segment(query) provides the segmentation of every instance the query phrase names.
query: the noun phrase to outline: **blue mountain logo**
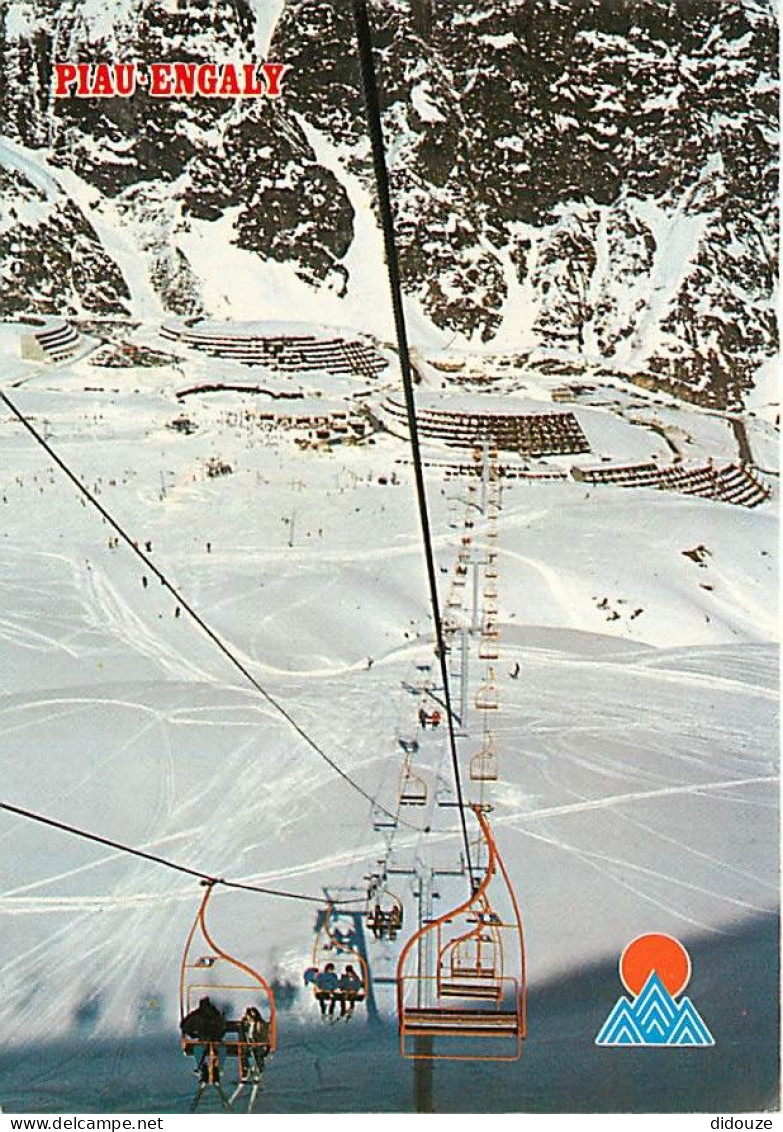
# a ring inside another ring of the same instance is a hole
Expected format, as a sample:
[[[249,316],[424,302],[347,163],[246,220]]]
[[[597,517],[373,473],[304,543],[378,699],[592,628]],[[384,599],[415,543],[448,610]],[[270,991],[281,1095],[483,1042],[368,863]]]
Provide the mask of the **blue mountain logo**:
[[[653,1047],[706,1047],[715,1045],[713,1037],[689,998],[684,998],[678,1003],[670,994],[654,970],[635,999],[620,997],[594,1041],[596,1045],[618,1047],[642,1046]]]

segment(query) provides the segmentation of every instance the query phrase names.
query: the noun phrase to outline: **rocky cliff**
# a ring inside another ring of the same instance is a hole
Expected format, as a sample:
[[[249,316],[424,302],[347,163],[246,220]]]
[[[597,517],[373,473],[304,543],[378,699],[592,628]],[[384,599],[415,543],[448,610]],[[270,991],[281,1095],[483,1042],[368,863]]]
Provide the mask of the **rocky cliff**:
[[[382,0],[371,11],[405,289],[433,327],[486,347],[498,339],[532,361],[554,359],[578,369],[604,367],[712,404],[739,405],[758,368],[777,349],[773,293],[777,270],[777,30],[774,6],[759,0]],[[264,261],[288,263],[313,290],[339,297],[351,289],[351,250],[358,233],[355,184],[373,188],[349,0],[9,0],[0,29],[3,66],[0,112],[15,164],[6,160],[0,221],[4,308],[139,314],[127,266],[112,253],[111,226],[119,224],[135,244],[143,280],[164,312],[212,312],[204,264],[191,262],[187,236],[197,229]],[[290,64],[282,99],[152,99],[141,89],[130,99],[56,99],[51,95],[53,61],[254,59],[272,8],[277,17],[266,55]],[[36,208],[35,158],[58,184]]]

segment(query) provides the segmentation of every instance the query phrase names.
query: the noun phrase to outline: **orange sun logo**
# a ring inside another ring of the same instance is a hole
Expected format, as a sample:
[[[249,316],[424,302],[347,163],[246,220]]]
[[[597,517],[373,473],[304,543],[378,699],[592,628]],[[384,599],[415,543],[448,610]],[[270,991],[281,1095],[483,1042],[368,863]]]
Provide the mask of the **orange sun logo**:
[[[661,933],[651,933],[639,936],[628,944],[620,957],[619,966],[620,977],[629,994],[636,996],[640,993],[651,973],[655,971],[671,996],[676,997],[689,983],[691,972],[691,963],[688,953],[681,943],[672,937]]]

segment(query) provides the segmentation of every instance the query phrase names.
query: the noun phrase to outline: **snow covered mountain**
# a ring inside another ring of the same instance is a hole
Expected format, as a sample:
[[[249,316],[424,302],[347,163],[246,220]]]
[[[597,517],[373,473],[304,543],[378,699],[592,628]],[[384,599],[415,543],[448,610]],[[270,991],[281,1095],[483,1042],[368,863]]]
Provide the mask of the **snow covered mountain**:
[[[777,34],[774,6],[761,0],[414,0],[385,0],[371,8],[405,284],[415,339],[514,351],[529,362],[613,371],[705,404],[734,407],[744,402],[760,368],[775,351]],[[0,24],[3,77],[0,112],[9,144],[0,151],[2,284],[7,310],[142,317],[150,312],[239,317],[274,315],[284,273],[286,302],[306,301],[315,318],[343,324],[358,323],[389,338],[388,306],[368,301],[384,284],[350,5],[343,0],[226,0],[183,4],[176,0],[10,0]],[[266,58],[290,64],[282,99],[150,99],[142,89],[131,99],[54,99],[53,61]]]

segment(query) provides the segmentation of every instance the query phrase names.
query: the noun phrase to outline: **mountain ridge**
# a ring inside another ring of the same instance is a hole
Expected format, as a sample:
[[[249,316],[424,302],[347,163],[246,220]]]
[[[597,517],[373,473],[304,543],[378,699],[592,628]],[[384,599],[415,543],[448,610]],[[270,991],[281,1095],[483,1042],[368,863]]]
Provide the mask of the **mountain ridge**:
[[[776,351],[777,28],[772,5],[708,0],[686,4],[660,0],[538,0],[395,3],[370,6],[403,279],[408,300],[441,338],[483,349],[513,344],[532,365],[557,359],[580,373],[602,368],[713,407],[741,408],[759,370]],[[230,286],[217,301],[209,272],[219,271],[221,249],[246,251],[262,309],[269,286],[264,265],[284,265],[301,284],[317,319],[323,305],[357,298],[374,266],[355,267],[366,251],[349,178],[375,198],[349,6],[334,0],[290,0],[270,14],[244,0],[182,6],[177,0],[119,0],[103,5],[11,0],[1,27],[4,77],[0,106],[9,138],[77,175],[98,194],[94,211],[115,217],[137,246],[164,312],[231,317],[240,299]],[[128,281],[96,234],[85,231],[66,205],[59,226],[15,207],[33,191],[18,173],[7,186],[2,226],[7,309],[67,313],[130,313]],[[268,57],[290,64],[281,100],[164,99],[55,99],[50,95],[53,60],[252,58],[257,45],[269,39]],[[210,267],[194,263],[190,245],[195,232],[211,240]],[[57,270],[37,264],[32,248],[58,246]],[[330,156],[318,152],[317,137],[328,140]]]

